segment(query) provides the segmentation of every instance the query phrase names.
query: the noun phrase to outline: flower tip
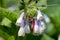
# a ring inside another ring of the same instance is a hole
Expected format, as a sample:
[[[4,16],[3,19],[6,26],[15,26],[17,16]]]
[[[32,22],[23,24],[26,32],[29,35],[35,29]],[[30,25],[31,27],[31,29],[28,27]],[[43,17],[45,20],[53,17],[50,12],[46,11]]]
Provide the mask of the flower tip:
[[[16,24],[18,26],[20,26],[20,22],[17,21]]]
[[[41,16],[40,14],[38,17],[37,15],[37,20],[42,20],[43,18],[42,14]]]
[[[21,27],[18,32],[18,36],[23,36],[24,37],[25,36],[25,32],[23,27]]]
[[[48,23],[50,23],[50,20],[45,21]]]
[[[18,26],[20,26],[20,24],[18,23],[15,24]]]

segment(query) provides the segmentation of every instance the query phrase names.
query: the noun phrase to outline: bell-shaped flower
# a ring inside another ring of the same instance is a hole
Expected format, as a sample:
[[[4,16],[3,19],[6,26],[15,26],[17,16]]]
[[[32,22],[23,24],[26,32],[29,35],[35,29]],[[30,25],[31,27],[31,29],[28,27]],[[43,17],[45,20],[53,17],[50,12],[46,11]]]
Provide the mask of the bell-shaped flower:
[[[18,32],[18,36],[25,36],[25,31],[23,27],[20,27],[19,31]]]
[[[37,20],[39,20],[43,19],[43,16],[40,10],[37,10]]]
[[[36,19],[35,21],[34,30],[33,31],[33,35],[38,35],[38,24]]]
[[[21,23],[21,26],[18,32],[18,36],[25,36],[25,32],[24,21]]]
[[[30,33],[30,28],[28,24],[26,25],[25,26],[25,33],[28,34]]]
[[[45,14],[43,16],[46,23],[50,23],[50,21],[49,17]]]
[[[29,21],[27,17],[26,22],[25,29],[25,33],[29,34],[30,32],[30,30]]]
[[[18,26],[20,26],[20,22],[21,24],[24,16],[24,12],[23,12],[19,15],[21,16],[17,19],[16,24]]]
[[[40,21],[39,26],[39,34],[42,34],[46,28],[44,22],[42,21]]]
[[[60,34],[58,37],[58,40],[60,40]]]

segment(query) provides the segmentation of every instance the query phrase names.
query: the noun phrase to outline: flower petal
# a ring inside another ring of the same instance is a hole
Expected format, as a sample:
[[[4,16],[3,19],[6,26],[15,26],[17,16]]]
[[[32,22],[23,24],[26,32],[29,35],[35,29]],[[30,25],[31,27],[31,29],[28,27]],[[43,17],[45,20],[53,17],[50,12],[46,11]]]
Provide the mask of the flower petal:
[[[24,16],[24,12],[23,11],[18,19],[17,18],[16,25],[19,26],[20,26],[20,22],[21,24]]]
[[[33,31],[34,33],[38,33],[38,27],[37,20],[35,20],[34,30]]]
[[[27,16],[25,28],[25,33],[29,34],[30,33],[29,22],[28,18]]]
[[[25,29],[22,27],[21,26],[18,32],[18,36],[25,36]]]
[[[25,28],[25,33],[29,34],[30,32],[30,30],[29,25],[26,25]]]
[[[46,28],[44,22],[42,21],[40,21],[39,30],[39,34],[42,34]]]
[[[50,21],[49,17],[45,14],[44,15],[44,19],[46,23],[50,23]]]
[[[39,20],[43,18],[43,16],[40,10],[37,10],[37,20]]]

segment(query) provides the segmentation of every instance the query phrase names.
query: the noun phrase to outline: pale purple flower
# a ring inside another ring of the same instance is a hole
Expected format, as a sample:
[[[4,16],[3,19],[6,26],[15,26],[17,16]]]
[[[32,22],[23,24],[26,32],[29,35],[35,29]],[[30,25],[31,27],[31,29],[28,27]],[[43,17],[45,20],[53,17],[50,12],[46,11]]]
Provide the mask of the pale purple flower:
[[[43,16],[40,10],[37,10],[37,20],[41,20],[43,17]]]
[[[39,34],[42,34],[46,28],[44,22],[42,21],[40,21],[39,26]]]
[[[24,16],[24,12],[23,12],[19,15],[21,16],[17,19],[16,24],[18,26],[20,26],[20,22],[21,24]]]
[[[29,25],[25,25],[25,33],[29,34],[30,33],[30,29]]]
[[[33,31],[34,34],[38,34],[38,24],[36,19],[35,22],[35,23]]]
[[[22,27],[21,26],[18,32],[18,36],[25,36],[25,29]]]
[[[18,36],[25,36],[25,29],[24,24],[25,26],[24,21],[23,19],[23,23],[22,21],[21,26],[18,32]]]
[[[50,23],[50,21],[49,17],[45,14],[43,16],[46,23]]]
[[[30,30],[29,21],[27,17],[26,22],[25,29],[25,33],[29,34],[30,32]]]

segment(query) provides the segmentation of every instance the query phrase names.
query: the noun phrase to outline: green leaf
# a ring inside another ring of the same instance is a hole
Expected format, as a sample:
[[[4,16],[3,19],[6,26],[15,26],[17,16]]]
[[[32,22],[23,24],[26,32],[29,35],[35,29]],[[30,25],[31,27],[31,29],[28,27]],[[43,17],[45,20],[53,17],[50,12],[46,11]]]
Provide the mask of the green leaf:
[[[4,17],[1,15],[0,16],[0,23],[1,23]]]
[[[59,5],[60,4],[60,0],[47,0],[47,4],[49,5],[50,3],[50,5],[54,4],[58,4]]]
[[[37,4],[37,8],[38,7],[42,5],[47,5],[47,0],[39,0]]]
[[[25,0],[23,1],[27,4],[29,0]]]
[[[11,36],[7,39],[10,40],[15,40],[14,36]]]
[[[6,39],[10,36],[10,35],[0,29],[0,36]]]
[[[41,40],[56,40],[52,38],[46,34],[43,34],[43,38],[42,36]]]
[[[47,0],[39,0],[37,4],[36,3],[36,7],[40,9],[41,10],[43,10],[47,8],[46,4],[47,6]],[[44,5],[44,6],[43,7],[43,5]]]
[[[1,23],[1,25],[4,25],[8,27],[11,27],[11,21],[9,19],[5,18],[4,18]]]
[[[51,23],[47,24],[46,25],[47,28],[46,31],[48,34],[49,35],[51,36],[56,33],[56,29],[54,25]]]
[[[55,25],[58,32],[60,33],[60,6],[51,6],[47,7],[47,9],[45,11],[45,12],[50,18],[52,22],[53,24],[54,22],[54,26]]]
[[[0,7],[0,15],[4,16],[5,17],[12,21],[14,23],[18,17],[17,13],[18,15],[18,13],[13,12],[6,9]]]

